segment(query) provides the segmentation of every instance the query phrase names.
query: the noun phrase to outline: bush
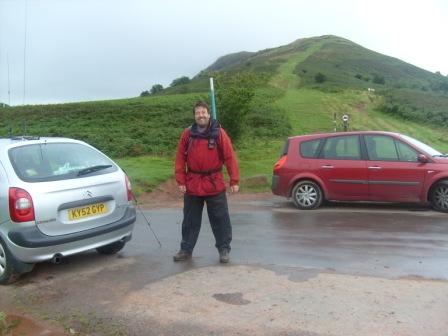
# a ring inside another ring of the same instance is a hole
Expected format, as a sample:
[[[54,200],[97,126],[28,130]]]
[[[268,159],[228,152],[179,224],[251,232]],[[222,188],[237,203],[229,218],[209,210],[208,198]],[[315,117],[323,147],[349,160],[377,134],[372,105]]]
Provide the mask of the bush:
[[[256,74],[249,72],[244,73],[230,74],[217,74],[216,79],[217,104],[219,107],[219,120],[234,141],[237,141],[240,137],[246,121],[246,116],[249,111],[251,102],[254,95],[256,86],[259,84],[259,78]]]
[[[383,94],[384,96],[384,103],[378,108],[380,110],[406,120],[410,120],[418,122],[428,123],[444,127],[448,126],[448,98],[442,94],[431,93],[418,90],[405,90],[389,90]]]
[[[383,76],[376,74],[375,74],[373,78],[373,83],[383,85],[385,84],[385,80]]]
[[[185,76],[182,76],[182,77],[175,79],[174,79],[170,85],[170,87],[173,87],[185,84],[188,84],[190,81],[189,77]]]
[[[50,135],[68,137],[86,141],[110,156],[116,158],[146,154],[172,154],[176,147],[180,134],[184,128],[191,124],[193,120],[190,108],[204,95],[192,94],[181,96],[153,96],[123,100],[47,105],[35,105],[19,106],[6,109],[0,115],[0,120],[2,136],[8,136],[10,126],[14,135],[23,135],[26,123],[27,134],[31,135],[46,136]]]
[[[160,84],[157,84],[153,85],[150,91],[150,94],[153,95],[163,91],[163,86]]]
[[[322,83],[326,81],[327,79],[325,75],[319,72],[315,76],[315,82],[318,83]]]
[[[141,91],[140,97],[145,97],[150,96],[150,92],[146,90],[142,92]]]

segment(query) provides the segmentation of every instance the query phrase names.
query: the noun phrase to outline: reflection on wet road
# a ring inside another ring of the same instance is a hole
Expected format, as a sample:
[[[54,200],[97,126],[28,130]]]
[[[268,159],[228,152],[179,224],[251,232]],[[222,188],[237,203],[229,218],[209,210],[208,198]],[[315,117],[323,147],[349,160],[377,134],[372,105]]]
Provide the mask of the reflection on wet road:
[[[0,288],[0,312],[31,311],[38,320],[55,315],[59,322],[85,334],[116,335],[120,329],[123,335],[237,335],[354,335],[408,335],[445,336],[448,326],[448,215],[423,208],[385,205],[333,204],[314,211],[299,211],[288,202],[272,196],[262,199],[230,202],[233,231],[231,262],[225,265],[220,264],[209,223],[205,214],[199,239],[191,260],[184,263],[173,263],[172,256],[179,248],[182,214],[181,208],[172,208],[145,210],[145,214],[163,245],[160,249],[142,215],[138,216],[133,238],[117,256],[104,256],[92,251],[65,258],[60,266],[42,262],[13,286]]]
[[[330,270],[342,273],[376,276],[392,278],[401,277],[421,277],[433,279],[448,279],[448,215],[425,209],[421,211],[401,207],[366,205],[358,206],[330,205],[319,210],[309,211],[299,211],[288,206],[288,203],[272,204],[266,203],[249,209],[233,211],[231,217],[233,225],[232,262],[238,264],[252,264],[282,267],[297,267],[321,270]],[[168,258],[177,250],[180,237],[181,215],[179,209],[164,209],[145,212],[164,245],[160,253]],[[207,218],[204,214],[202,229],[192,263],[196,266],[205,266],[217,263],[217,255],[214,248],[214,240]],[[142,252],[155,249],[156,245],[143,221],[139,220],[134,238],[130,245]]]

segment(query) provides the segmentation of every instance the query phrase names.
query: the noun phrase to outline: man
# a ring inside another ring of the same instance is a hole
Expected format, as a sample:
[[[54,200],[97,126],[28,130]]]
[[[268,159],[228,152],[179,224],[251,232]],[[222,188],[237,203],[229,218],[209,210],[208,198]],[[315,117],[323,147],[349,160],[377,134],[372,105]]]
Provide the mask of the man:
[[[182,229],[182,238],[180,251],[173,256],[174,261],[184,261],[191,258],[200,231],[204,201],[207,205],[207,210],[210,223],[216,242],[215,246],[218,250],[221,264],[229,262],[230,245],[232,238],[232,230],[229,215],[226,194],[226,188],[222,171],[223,163],[226,167],[230,178],[230,192],[238,192],[239,171],[235,154],[230,139],[224,130],[219,125],[216,120],[210,119],[209,108],[205,102],[198,102],[193,108],[195,123],[183,131],[178,145],[175,166],[175,177],[180,190],[184,195],[184,201]]]

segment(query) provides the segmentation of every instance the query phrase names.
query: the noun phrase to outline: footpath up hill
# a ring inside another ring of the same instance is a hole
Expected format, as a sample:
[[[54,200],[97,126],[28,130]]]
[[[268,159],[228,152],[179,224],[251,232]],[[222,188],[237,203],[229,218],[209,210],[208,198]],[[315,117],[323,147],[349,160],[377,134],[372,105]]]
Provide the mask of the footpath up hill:
[[[243,178],[249,182],[253,176],[264,177],[265,185],[253,187],[263,190],[267,189],[273,165],[287,136],[317,132],[329,132],[341,128],[340,119],[343,114],[350,115],[350,130],[387,130],[406,133],[432,145],[442,151],[448,151],[446,127],[448,123],[448,79],[444,76],[424,70],[395,58],[377,53],[343,38],[331,35],[297,40],[288,45],[252,52],[242,52],[221,57],[185,84],[174,85],[148,97],[64,104],[5,107],[0,110],[2,136],[22,134],[71,137],[85,140],[119,161],[128,171],[142,190],[149,190],[172,175],[172,160],[179,136],[183,128],[192,123],[191,106],[199,99],[208,100],[208,77],[215,77],[219,120],[225,128],[235,133],[235,146],[237,150]]]

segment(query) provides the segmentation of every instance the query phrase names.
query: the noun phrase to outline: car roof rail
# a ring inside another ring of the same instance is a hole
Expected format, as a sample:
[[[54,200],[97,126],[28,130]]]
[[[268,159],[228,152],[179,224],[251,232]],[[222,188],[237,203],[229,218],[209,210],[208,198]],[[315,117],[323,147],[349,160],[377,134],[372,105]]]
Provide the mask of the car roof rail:
[[[11,136],[10,139],[13,140],[39,140],[40,138],[40,136]]]

